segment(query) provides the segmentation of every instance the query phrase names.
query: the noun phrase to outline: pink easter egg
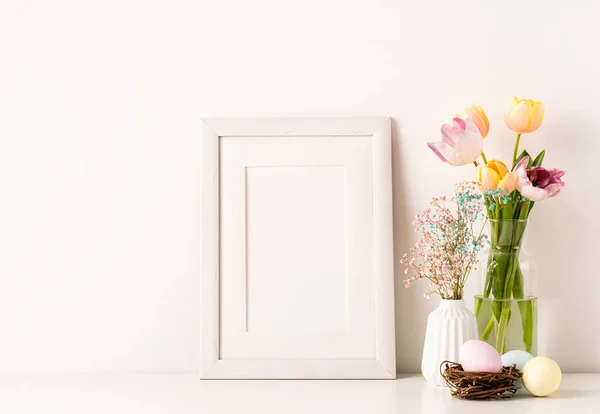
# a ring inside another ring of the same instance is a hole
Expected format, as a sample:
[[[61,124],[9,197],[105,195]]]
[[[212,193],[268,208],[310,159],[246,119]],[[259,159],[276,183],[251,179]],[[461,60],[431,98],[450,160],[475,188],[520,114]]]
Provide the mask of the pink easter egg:
[[[469,340],[460,347],[459,362],[462,366],[465,372],[481,372],[496,373],[500,372],[503,368],[502,360],[500,355],[494,347],[483,341],[479,340]]]

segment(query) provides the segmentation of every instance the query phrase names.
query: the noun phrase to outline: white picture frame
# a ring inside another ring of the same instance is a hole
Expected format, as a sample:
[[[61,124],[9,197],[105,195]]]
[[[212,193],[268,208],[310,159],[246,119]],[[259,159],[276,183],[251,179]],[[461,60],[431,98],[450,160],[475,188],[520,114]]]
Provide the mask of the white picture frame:
[[[200,379],[392,379],[396,377],[395,354],[391,144],[391,119],[383,117],[362,118],[204,118],[201,124],[201,330]],[[342,240],[342,244],[331,242],[326,249],[315,248],[311,242],[301,244],[277,223],[277,217],[307,202],[298,216],[300,233],[317,222],[322,223],[314,240]],[[280,283],[278,276],[291,278],[305,268],[311,269],[317,261],[323,273],[309,278],[308,287],[301,281],[287,279]],[[331,295],[305,301],[297,300],[295,292],[321,292],[319,281]],[[279,232],[299,251],[283,248],[267,232]],[[307,251],[314,259],[304,261],[303,245]],[[275,250],[272,257],[263,249],[264,245]],[[297,310],[306,302],[306,317]],[[276,321],[273,315],[288,314],[292,315]],[[321,203],[320,196],[328,200],[315,209],[314,202]],[[283,270],[281,266],[292,262],[298,264]],[[289,197],[299,194],[299,200],[289,201]],[[295,312],[285,307],[297,305]],[[320,206],[327,217],[320,217]],[[272,260],[279,266],[271,270]],[[314,324],[317,331],[308,333]],[[314,218],[304,217],[310,211]]]

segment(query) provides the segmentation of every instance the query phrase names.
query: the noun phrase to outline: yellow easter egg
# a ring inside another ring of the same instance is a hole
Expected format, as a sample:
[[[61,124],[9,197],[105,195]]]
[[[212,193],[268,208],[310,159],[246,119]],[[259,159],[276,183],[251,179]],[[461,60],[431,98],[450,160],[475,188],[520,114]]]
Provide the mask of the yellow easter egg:
[[[524,387],[534,396],[543,397],[550,395],[557,390],[560,385],[562,377],[562,373],[560,367],[555,361],[547,357],[539,356],[531,359],[524,365],[522,373],[522,379]]]

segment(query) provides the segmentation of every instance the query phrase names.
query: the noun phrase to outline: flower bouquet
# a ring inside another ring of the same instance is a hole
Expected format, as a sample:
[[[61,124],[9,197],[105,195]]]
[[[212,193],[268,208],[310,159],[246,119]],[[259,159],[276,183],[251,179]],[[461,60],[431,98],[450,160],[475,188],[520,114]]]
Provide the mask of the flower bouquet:
[[[490,342],[501,354],[509,350],[521,348],[531,353],[534,344],[535,320],[535,298],[524,289],[526,282],[520,259],[523,239],[529,216],[536,202],[558,195],[564,185],[562,178],[565,172],[557,169],[548,170],[542,166],[545,150],[533,157],[526,151],[519,152],[520,141],[523,134],[534,132],[541,126],[545,112],[544,103],[513,97],[505,111],[504,116],[507,127],[516,133],[516,138],[510,168],[504,162],[494,159],[488,161],[483,150],[483,140],[489,133],[489,121],[483,109],[477,106],[472,106],[466,110],[466,115],[454,118],[452,125],[446,124],[441,127],[442,141],[427,144],[442,161],[456,166],[474,164],[477,169],[478,182],[483,193],[490,227],[490,246],[482,292],[476,297],[475,312],[480,328],[481,339]],[[507,342],[509,324],[517,308],[520,315],[520,340]],[[490,312],[483,312],[486,305]],[[477,163],[480,156],[483,163]]]

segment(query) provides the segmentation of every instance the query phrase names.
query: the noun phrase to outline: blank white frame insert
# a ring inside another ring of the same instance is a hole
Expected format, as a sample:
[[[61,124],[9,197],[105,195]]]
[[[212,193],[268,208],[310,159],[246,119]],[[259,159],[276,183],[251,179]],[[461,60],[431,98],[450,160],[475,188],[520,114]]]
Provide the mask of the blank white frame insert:
[[[313,118],[243,119],[211,118],[202,121],[202,182],[201,379],[245,378],[395,378],[391,158],[391,122],[389,118]]]
[[[344,332],[348,330],[346,303],[345,256],[344,167],[340,166],[294,167],[248,167],[246,171],[247,291],[247,332],[311,333]],[[327,313],[318,310],[327,308]]]

